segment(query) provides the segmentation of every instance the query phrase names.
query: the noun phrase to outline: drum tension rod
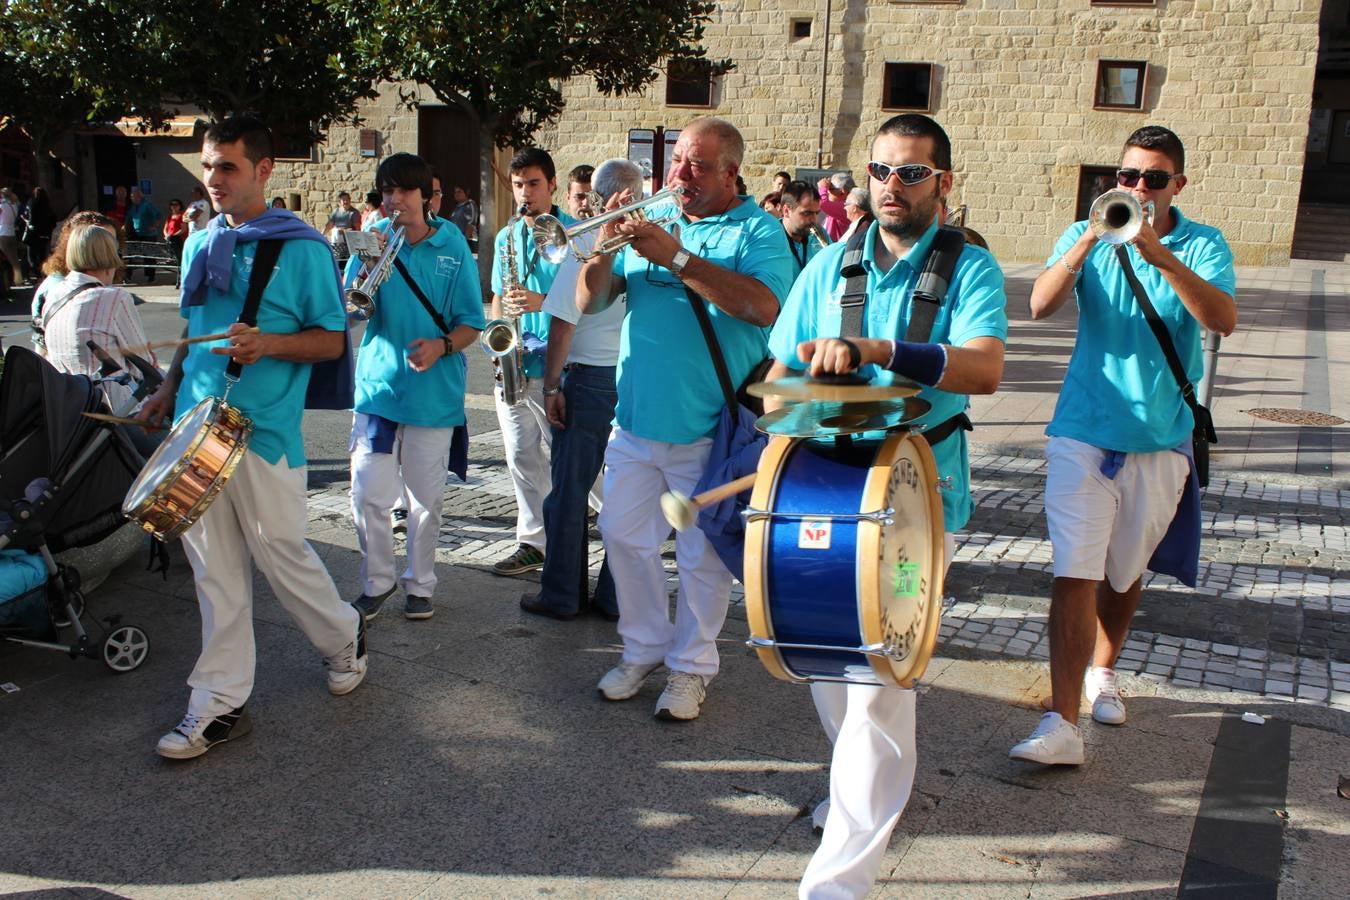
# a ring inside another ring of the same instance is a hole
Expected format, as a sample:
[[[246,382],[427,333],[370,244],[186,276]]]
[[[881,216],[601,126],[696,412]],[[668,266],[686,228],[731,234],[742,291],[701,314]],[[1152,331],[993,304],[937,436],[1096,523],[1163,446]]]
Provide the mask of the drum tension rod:
[[[746,522],[775,518],[820,521],[831,520],[871,521],[886,525],[893,525],[895,510],[891,508],[866,513],[850,514],[830,514],[824,515],[816,514],[773,511],[748,507],[740,513]]]
[[[754,649],[798,649],[843,652],[854,652],[865,655],[882,657],[899,660],[904,658],[895,653],[882,643],[876,643],[854,647],[831,645],[803,644],[779,642],[769,638],[751,636],[746,642],[747,646]]]

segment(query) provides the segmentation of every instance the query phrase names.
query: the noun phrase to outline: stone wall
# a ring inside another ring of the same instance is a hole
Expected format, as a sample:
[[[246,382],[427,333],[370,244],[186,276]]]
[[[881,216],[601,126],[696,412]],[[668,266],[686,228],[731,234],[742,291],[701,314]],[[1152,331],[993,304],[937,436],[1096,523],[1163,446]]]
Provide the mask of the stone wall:
[[[1115,166],[1123,139],[1141,124],[1165,124],[1186,143],[1189,183],[1177,202],[1190,216],[1222,226],[1240,265],[1282,264],[1288,260],[1302,172],[1318,40],[1319,0],[1160,0],[1155,4],[1100,5],[1084,0],[968,0],[964,2],[901,2],[842,0],[833,4],[828,65],[822,92],[825,0],[734,0],[720,4],[705,38],[711,58],[731,57],[738,67],[716,84],[712,109],[666,107],[664,76],[641,96],[608,99],[583,78],[566,85],[567,108],[559,122],[539,134],[539,143],[554,152],[559,170],[625,153],[628,128],[679,125],[709,112],[727,118],[741,129],[748,143],[743,173],[752,193],[764,193],[775,170],[824,166],[863,171],[873,130],[893,113],[881,108],[884,62],[927,62],[935,66],[931,111],[953,140],[956,174],[952,202],[969,205],[969,224],[984,234],[1001,260],[1041,260],[1075,213],[1080,166]],[[1147,61],[1148,71],[1142,111],[1093,110],[1095,79],[1099,59]],[[812,36],[793,40],[790,20],[812,18]]]

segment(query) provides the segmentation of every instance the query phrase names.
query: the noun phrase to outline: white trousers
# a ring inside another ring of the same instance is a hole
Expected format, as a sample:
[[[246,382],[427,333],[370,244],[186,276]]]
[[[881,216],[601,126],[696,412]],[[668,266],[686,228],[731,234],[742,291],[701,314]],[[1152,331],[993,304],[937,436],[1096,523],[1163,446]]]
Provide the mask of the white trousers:
[[[820,846],[810,861],[799,886],[800,900],[849,900],[866,896],[873,886],[893,830],[911,795],[916,769],[916,691],[865,684],[812,683],[811,691],[821,723],[834,745],[830,771],[830,806]],[[948,568],[954,551],[954,537],[949,532],[945,539],[945,560]]]
[[[503,440],[507,465],[512,478],[518,508],[517,527],[517,542],[546,551],[545,527],[542,511],[543,503],[551,489],[551,470],[550,463],[551,431],[543,406],[542,379],[530,379],[525,402],[518,406],[504,404],[501,386],[497,385],[494,390],[495,405]]]
[[[709,680],[717,674],[719,664],[716,640],[727,614],[732,577],[700,530],[693,528],[676,533],[676,561],[679,583],[675,619],[672,623],[660,547],[673,531],[660,510],[660,495],[670,489],[690,496],[706,465],[711,446],[710,438],[683,445],[647,440],[615,427],[605,453],[604,504],[599,521],[610,570],[615,583],[620,617],[617,629],[624,643],[623,661],[640,664],[663,662],[672,670],[698,674]]]
[[[338,653],[355,639],[359,620],[357,612],[340,598],[331,578],[304,535],[306,527],[306,468],[287,468],[284,458],[272,465],[251,451],[246,453],[223,490],[198,521],[183,534],[183,545],[194,574],[202,620],[202,651],[188,681],[191,691],[188,713],[200,716],[215,716],[243,705],[252,693],[255,671],[251,560],[255,562],[283,606],[322,657]]]
[[[391,514],[400,498],[406,498],[408,512],[406,545],[407,565],[399,584],[407,594],[430,598],[436,588],[435,555],[438,540],[452,428],[431,428],[403,425],[397,427],[391,453],[374,453],[367,435],[368,415],[355,413],[350,446],[352,479],[351,500],[353,517],[363,558],[361,572],[364,593],[373,597],[389,591],[395,584],[395,561]]]

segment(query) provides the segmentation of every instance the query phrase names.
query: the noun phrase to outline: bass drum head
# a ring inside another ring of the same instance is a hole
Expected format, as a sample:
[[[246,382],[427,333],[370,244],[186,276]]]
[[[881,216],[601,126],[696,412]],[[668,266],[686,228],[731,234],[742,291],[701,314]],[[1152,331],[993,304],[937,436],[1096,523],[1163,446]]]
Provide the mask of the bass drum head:
[[[128,491],[121,510],[125,516],[132,517],[152,500],[168,476],[174,469],[188,460],[202,438],[204,431],[214,412],[216,399],[209,397],[202,400],[180,419],[147,461]]]
[[[932,451],[924,438],[905,434],[888,437],[877,454],[866,486],[862,509],[893,509],[892,525],[862,530],[859,546],[859,614],[864,643],[885,645],[888,655],[869,657],[876,676],[884,683],[910,688],[925,670],[935,646],[941,618],[943,578],[945,573],[943,512],[937,485],[938,476]]]

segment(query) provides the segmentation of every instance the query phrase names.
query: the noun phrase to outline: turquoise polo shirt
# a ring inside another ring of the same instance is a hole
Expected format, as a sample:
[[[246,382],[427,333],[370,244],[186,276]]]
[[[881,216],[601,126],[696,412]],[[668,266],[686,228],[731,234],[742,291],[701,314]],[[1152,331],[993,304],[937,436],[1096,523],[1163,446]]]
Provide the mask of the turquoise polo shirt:
[[[613,273],[626,279],[627,311],[621,333],[617,378],[616,423],[625,430],[647,439],[684,445],[713,434],[725,400],[704,337],[681,281],[670,271],[639,256],[630,245],[614,257]],[[754,278],[768,288],[781,303],[792,284],[792,268],[781,224],[747,199],[723,213],[693,222],[678,217],[680,243],[692,254],[728,270]],[[733,383],[739,386],[766,354],[768,329],[740,320],[705,302]],[[656,205],[647,211],[651,218],[665,218],[678,212],[673,203]]]
[[[804,242],[800,244],[790,238],[784,228],[783,235],[792,264],[793,280],[799,277],[811,260],[815,258],[822,250],[826,249],[813,234],[808,233]]]
[[[332,252],[325,243],[301,239],[285,241],[272,276],[264,290],[256,322],[263,333],[291,334],[314,327],[344,334],[346,319]],[[253,420],[254,429],[248,448],[272,465],[284,458],[291,468],[306,464],[301,424],[311,366],[265,356],[254,364],[244,366],[239,380],[232,388],[227,401]],[[204,304],[180,310],[187,320],[189,336],[223,332],[238,320],[246,297],[257,242],[238,242],[233,253],[230,291],[224,292],[208,286]],[[179,418],[207,396],[223,396],[228,356],[210,353],[210,348],[227,346],[227,341],[192,344],[184,361],[183,376],[175,403]],[[190,233],[183,250],[182,271],[187,272],[195,255],[205,249],[207,230]]]
[[[1194,420],[1111,246],[1099,241],[1091,250],[1076,280],[1075,291],[1079,317],[1076,341],[1047,435],[1073,438],[1099,448],[1127,452],[1155,452],[1173,448],[1190,439]],[[1159,269],[1145,262],[1133,246],[1126,245],[1132,268],[1171,336],[1189,380],[1198,385],[1203,373],[1200,327]],[[1189,220],[1174,205],[1175,225],[1160,241],[1188,268],[1226,294],[1235,295],[1236,283],[1232,254],[1219,229]],[[1061,236],[1046,264],[1054,266],[1088,227],[1086,221],[1073,223]]]
[[[354,410],[403,424],[431,428],[449,428],[464,424],[465,367],[460,354],[442,358],[426,372],[415,372],[408,360],[408,345],[417,338],[438,339],[443,333],[399,272],[394,269],[375,294],[375,313],[367,323],[357,359]],[[415,245],[404,244],[397,256],[426,297],[452,330],[462,324],[481,330],[485,324],[477,268],[462,232],[443,220],[434,219],[432,232]],[[355,256],[347,264],[346,284],[355,284],[363,264]]]
[[[958,259],[948,292],[935,318],[930,341],[958,347],[976,338],[991,337],[1007,342],[1006,297],[1001,269],[988,251],[967,243]],[[823,249],[796,281],[770,338],[770,350],[775,358],[796,371],[807,367],[797,356],[798,343],[814,338],[840,336],[842,325],[841,301],[846,280],[839,275],[846,244],[841,241]],[[867,270],[867,299],[861,337],[904,340],[911,312],[913,289],[938,229],[936,221],[903,257],[884,274],[873,263],[878,226],[874,221],[866,233],[862,265]],[[969,484],[967,432],[959,430],[933,448],[939,477],[951,483],[941,488],[945,529],[952,532],[966,525],[974,506]],[[963,412],[969,405],[968,396],[925,386],[919,395],[932,406],[917,422],[933,426]],[[862,374],[886,385],[896,378],[895,374],[869,365]]]
[[[530,229],[522,217],[513,226],[503,227],[495,238],[491,285],[494,294],[500,296],[503,291],[503,264],[508,233],[514,232],[514,244],[517,280],[528,290],[547,295],[560,265],[548,261],[539,251]],[[531,333],[543,341],[547,341],[550,329],[551,317],[541,310],[521,316],[521,333]],[[528,354],[525,359],[525,374],[531,378],[542,378],[544,373],[544,354]],[[567,227],[578,221],[554,207],[550,214],[555,216]]]

